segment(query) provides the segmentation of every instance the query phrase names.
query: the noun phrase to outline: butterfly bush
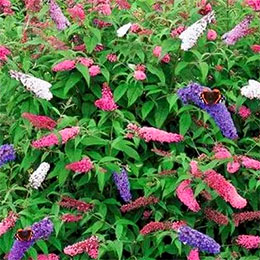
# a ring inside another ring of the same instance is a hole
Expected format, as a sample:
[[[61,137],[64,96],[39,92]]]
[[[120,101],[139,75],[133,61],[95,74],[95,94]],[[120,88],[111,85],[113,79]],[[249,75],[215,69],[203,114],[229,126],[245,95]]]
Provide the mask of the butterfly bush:
[[[96,259],[98,256],[99,245],[98,238],[95,236],[91,236],[91,237],[83,241],[75,243],[75,244],[68,246],[64,248],[64,253],[67,255],[71,256],[75,256],[83,253],[87,253],[91,258]]]
[[[232,217],[233,217],[233,219],[235,226],[238,226],[243,223],[248,221],[259,220],[260,218],[260,211],[245,211],[247,212],[234,213]]]
[[[18,260],[22,259],[26,251],[37,241],[43,239],[48,239],[48,238],[51,234],[53,230],[53,224],[51,220],[47,218],[44,218],[44,219],[38,222],[34,223],[31,227],[33,234],[32,238],[28,241],[22,241],[16,240],[13,245],[9,254],[8,255],[8,260]]]
[[[206,208],[204,211],[206,217],[210,220],[211,220],[220,225],[227,225],[229,221],[228,220],[227,216],[225,216],[225,215],[221,213],[216,210],[210,208]]]
[[[34,114],[25,112],[25,113],[22,114],[22,117],[26,119],[35,127],[39,129],[45,129],[52,130],[56,127],[57,123],[54,120],[47,116],[36,115]]]
[[[50,168],[50,165],[48,163],[44,162],[42,163],[41,163],[39,167],[33,172],[29,179],[29,184],[32,188],[37,189],[41,186],[42,183],[45,179],[48,172]]]
[[[76,209],[81,212],[85,212],[89,211],[93,209],[93,204],[89,203],[85,203],[87,202],[81,200],[77,200],[67,196],[64,196],[59,203],[60,206],[63,207],[70,209]]]
[[[17,71],[11,70],[9,72],[12,78],[13,78],[19,81],[25,86],[27,90],[32,92],[38,97],[49,101],[50,100],[54,97],[53,96],[50,90],[50,89],[52,85],[48,82],[30,75],[25,74]]]
[[[187,258],[187,260],[200,260],[199,253],[198,249],[192,249],[189,254]]]
[[[90,171],[92,168],[93,170],[93,165],[92,161],[88,158],[85,158],[79,161],[75,162],[74,162],[70,164],[66,165],[66,169],[74,171],[74,172],[83,173]]]
[[[242,247],[243,247],[249,250],[252,249],[254,249],[259,248],[260,242],[260,238],[259,236],[249,235],[239,235],[236,240],[237,244]]]
[[[226,33],[222,36],[222,40],[228,45],[234,45],[237,41],[245,36],[249,33],[249,26],[253,18],[253,16],[252,15],[248,15],[242,22],[237,25],[230,31]]]
[[[58,255],[55,254],[51,254],[45,255],[42,254],[37,256],[37,260],[59,260],[60,259]]]
[[[140,234],[143,235],[147,235],[153,232],[155,232],[161,230],[161,231],[168,230],[172,229],[172,223],[170,222],[151,222],[147,224],[140,230]]]
[[[14,227],[19,217],[18,214],[11,211],[7,214],[9,215],[1,221],[0,224],[0,237],[7,232],[12,228]]]
[[[191,103],[193,103],[210,114],[210,115],[214,120],[220,129],[223,135],[228,138],[233,139],[234,139],[238,138],[237,131],[230,114],[225,105],[221,103],[216,104],[212,105],[207,105],[203,103],[200,98],[200,95],[205,88],[195,83],[193,83],[189,85],[188,86],[178,90],[177,94],[184,104]]]
[[[32,142],[32,146],[37,149],[39,149],[50,146],[57,145],[60,143],[59,138],[59,136],[53,133]],[[69,140],[74,138],[78,135],[80,131],[79,127],[72,127],[70,128],[66,128],[64,129],[59,131],[58,134],[60,135],[61,139],[61,143],[64,144],[69,141]]]
[[[64,15],[61,9],[58,4],[57,4],[55,0],[50,0],[49,8],[50,16],[56,25],[58,30],[64,30],[68,27],[70,26],[70,22],[68,20]]]
[[[176,190],[176,194],[180,201],[185,205],[192,211],[197,212],[200,210],[200,206],[197,201],[194,195],[193,191],[190,186],[191,182],[191,180],[184,180],[186,181],[182,181],[178,186]]]
[[[218,254],[220,251],[220,246],[215,240],[208,236],[198,231],[187,226],[183,226],[179,228],[178,233],[178,237],[181,242],[187,244],[191,246],[199,249],[200,251],[205,252],[212,254]]]
[[[0,167],[7,163],[11,161],[14,161],[16,159],[16,155],[13,145],[7,144],[5,144],[0,146]]]
[[[119,174],[115,172],[113,174],[113,179],[116,185],[121,197],[124,201],[124,202],[128,202],[131,201],[132,197],[130,189],[130,184],[128,178],[128,174],[127,172],[123,167],[121,171]]]
[[[81,215],[76,215],[68,213],[64,214],[59,218],[64,222],[68,222],[66,223],[74,222],[78,222],[84,217]]]
[[[185,51],[186,51],[192,48],[197,42],[199,38],[203,33],[206,29],[209,23],[211,23],[215,18],[215,14],[213,10],[212,12],[211,12],[204,16],[199,20],[184,30],[179,36],[182,42],[181,45],[181,49]]]
[[[251,80],[248,81],[248,85],[245,86],[241,88],[241,94],[246,97],[250,99],[255,99],[253,98],[260,99],[260,83],[257,81],[251,79]]]

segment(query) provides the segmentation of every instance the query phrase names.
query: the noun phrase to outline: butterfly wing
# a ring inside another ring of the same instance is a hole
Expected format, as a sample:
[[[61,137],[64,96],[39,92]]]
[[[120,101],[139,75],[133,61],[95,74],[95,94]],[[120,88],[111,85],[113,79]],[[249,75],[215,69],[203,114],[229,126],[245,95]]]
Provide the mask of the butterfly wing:
[[[132,24],[133,23],[129,23],[127,24],[126,24],[121,27],[117,30],[117,35],[118,37],[122,37],[127,33],[130,28]]]

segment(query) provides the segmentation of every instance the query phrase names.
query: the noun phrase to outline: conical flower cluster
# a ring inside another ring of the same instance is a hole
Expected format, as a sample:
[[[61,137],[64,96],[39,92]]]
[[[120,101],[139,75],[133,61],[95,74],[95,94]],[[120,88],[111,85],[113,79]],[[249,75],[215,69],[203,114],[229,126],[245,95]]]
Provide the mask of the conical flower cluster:
[[[47,174],[50,168],[50,165],[48,163],[44,162],[42,163],[41,163],[39,167],[38,167],[36,171],[34,171],[32,175],[31,175],[29,179],[29,183],[32,188],[37,189],[41,186],[42,182],[44,181]]]

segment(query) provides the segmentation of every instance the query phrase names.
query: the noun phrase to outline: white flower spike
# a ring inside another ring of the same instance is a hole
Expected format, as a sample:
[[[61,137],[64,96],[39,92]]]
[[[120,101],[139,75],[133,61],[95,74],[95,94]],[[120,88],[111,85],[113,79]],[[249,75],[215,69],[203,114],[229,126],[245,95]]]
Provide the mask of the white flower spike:
[[[254,80],[250,79],[252,80],[249,80],[248,85],[245,86],[241,88],[241,94],[246,97],[250,99],[255,99],[253,98],[260,99],[260,83],[258,81]]]
[[[38,189],[41,185],[42,183],[45,179],[48,172],[50,168],[50,165],[48,163],[44,162],[42,163],[41,163],[39,167],[33,172],[29,179],[29,183],[30,187],[35,188],[33,189]]]

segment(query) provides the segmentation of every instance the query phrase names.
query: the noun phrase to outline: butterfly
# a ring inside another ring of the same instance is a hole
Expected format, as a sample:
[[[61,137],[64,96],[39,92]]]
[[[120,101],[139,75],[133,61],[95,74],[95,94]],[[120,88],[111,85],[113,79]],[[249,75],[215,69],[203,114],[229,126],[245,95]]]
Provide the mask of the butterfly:
[[[15,235],[15,238],[20,241],[26,241],[26,242],[31,240],[33,233],[32,229],[30,228],[26,228],[28,229],[18,229]]]
[[[200,95],[201,100],[207,105],[214,105],[224,100],[224,97],[218,89],[213,89],[212,91],[208,89],[204,89]]]

